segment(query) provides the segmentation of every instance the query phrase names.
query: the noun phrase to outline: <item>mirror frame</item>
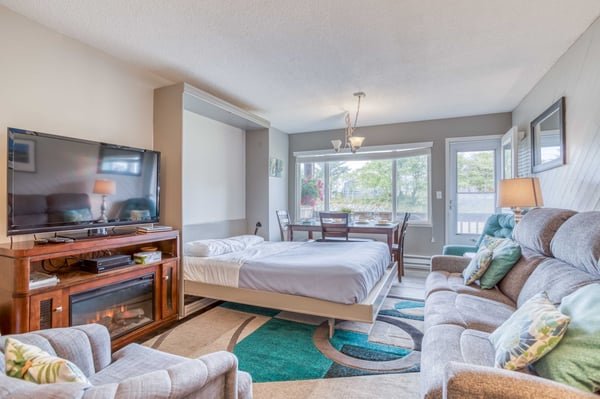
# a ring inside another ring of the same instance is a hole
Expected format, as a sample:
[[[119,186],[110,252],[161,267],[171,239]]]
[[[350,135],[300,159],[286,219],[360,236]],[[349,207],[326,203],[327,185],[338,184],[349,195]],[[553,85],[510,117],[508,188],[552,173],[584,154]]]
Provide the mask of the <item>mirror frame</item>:
[[[532,172],[537,173],[564,165],[566,162],[566,147],[565,120],[565,97],[561,97],[561,98],[545,110],[544,112],[531,122],[531,154]],[[541,149],[536,144],[539,140],[539,125],[551,115],[557,112],[558,113],[559,121],[559,135],[560,155],[555,159],[541,163],[535,160],[537,159],[536,155]]]

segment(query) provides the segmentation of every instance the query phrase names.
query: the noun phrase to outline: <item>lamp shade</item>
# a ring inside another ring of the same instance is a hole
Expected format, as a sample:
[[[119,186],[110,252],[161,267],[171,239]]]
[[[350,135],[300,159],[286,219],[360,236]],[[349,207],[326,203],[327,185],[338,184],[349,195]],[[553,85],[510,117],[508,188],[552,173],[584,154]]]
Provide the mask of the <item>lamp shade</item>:
[[[498,193],[498,207],[530,207],[543,206],[543,202],[539,180],[538,178],[516,178],[514,179],[506,179],[500,181]]]
[[[112,195],[116,193],[116,182],[112,180],[95,180],[93,191],[93,193],[97,194],[108,195]]]

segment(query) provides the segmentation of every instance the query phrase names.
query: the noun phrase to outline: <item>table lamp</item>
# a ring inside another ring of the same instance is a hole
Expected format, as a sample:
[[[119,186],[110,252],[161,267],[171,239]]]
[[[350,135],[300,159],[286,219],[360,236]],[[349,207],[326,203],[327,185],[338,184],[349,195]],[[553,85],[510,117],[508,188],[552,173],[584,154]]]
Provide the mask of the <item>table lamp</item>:
[[[518,178],[501,180],[499,185],[498,194],[498,207],[510,207],[513,211],[515,215],[515,223],[519,222],[521,218],[522,207],[532,207],[543,206],[543,202],[539,180],[536,176],[533,178]]]
[[[106,208],[107,210],[106,201],[106,195],[112,195],[116,193],[116,182],[112,180],[95,180],[93,191],[93,193],[102,195],[101,211],[101,215],[98,221],[104,223],[108,221],[106,214]]]

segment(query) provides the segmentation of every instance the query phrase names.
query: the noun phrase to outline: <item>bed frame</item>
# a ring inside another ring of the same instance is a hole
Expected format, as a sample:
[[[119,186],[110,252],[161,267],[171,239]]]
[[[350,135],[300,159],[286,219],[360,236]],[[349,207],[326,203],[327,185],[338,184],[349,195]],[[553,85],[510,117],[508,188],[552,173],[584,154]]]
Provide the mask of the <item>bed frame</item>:
[[[363,301],[356,304],[344,304],[318,299],[301,296],[265,291],[231,287],[209,284],[188,280],[184,280],[184,294],[221,300],[300,313],[329,318],[329,336],[333,336],[336,319],[370,323],[374,323],[381,306],[390,289],[392,284],[397,276],[397,263],[393,262],[388,267],[382,277]]]

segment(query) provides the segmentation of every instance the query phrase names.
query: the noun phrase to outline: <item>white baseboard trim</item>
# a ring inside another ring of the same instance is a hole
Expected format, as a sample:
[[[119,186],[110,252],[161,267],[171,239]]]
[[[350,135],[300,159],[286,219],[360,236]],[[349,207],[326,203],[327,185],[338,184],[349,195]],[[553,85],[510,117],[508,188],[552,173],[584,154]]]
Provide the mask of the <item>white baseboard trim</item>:
[[[428,270],[430,269],[430,264],[431,256],[405,254],[404,259],[404,264],[406,268],[411,268],[415,269]]]

